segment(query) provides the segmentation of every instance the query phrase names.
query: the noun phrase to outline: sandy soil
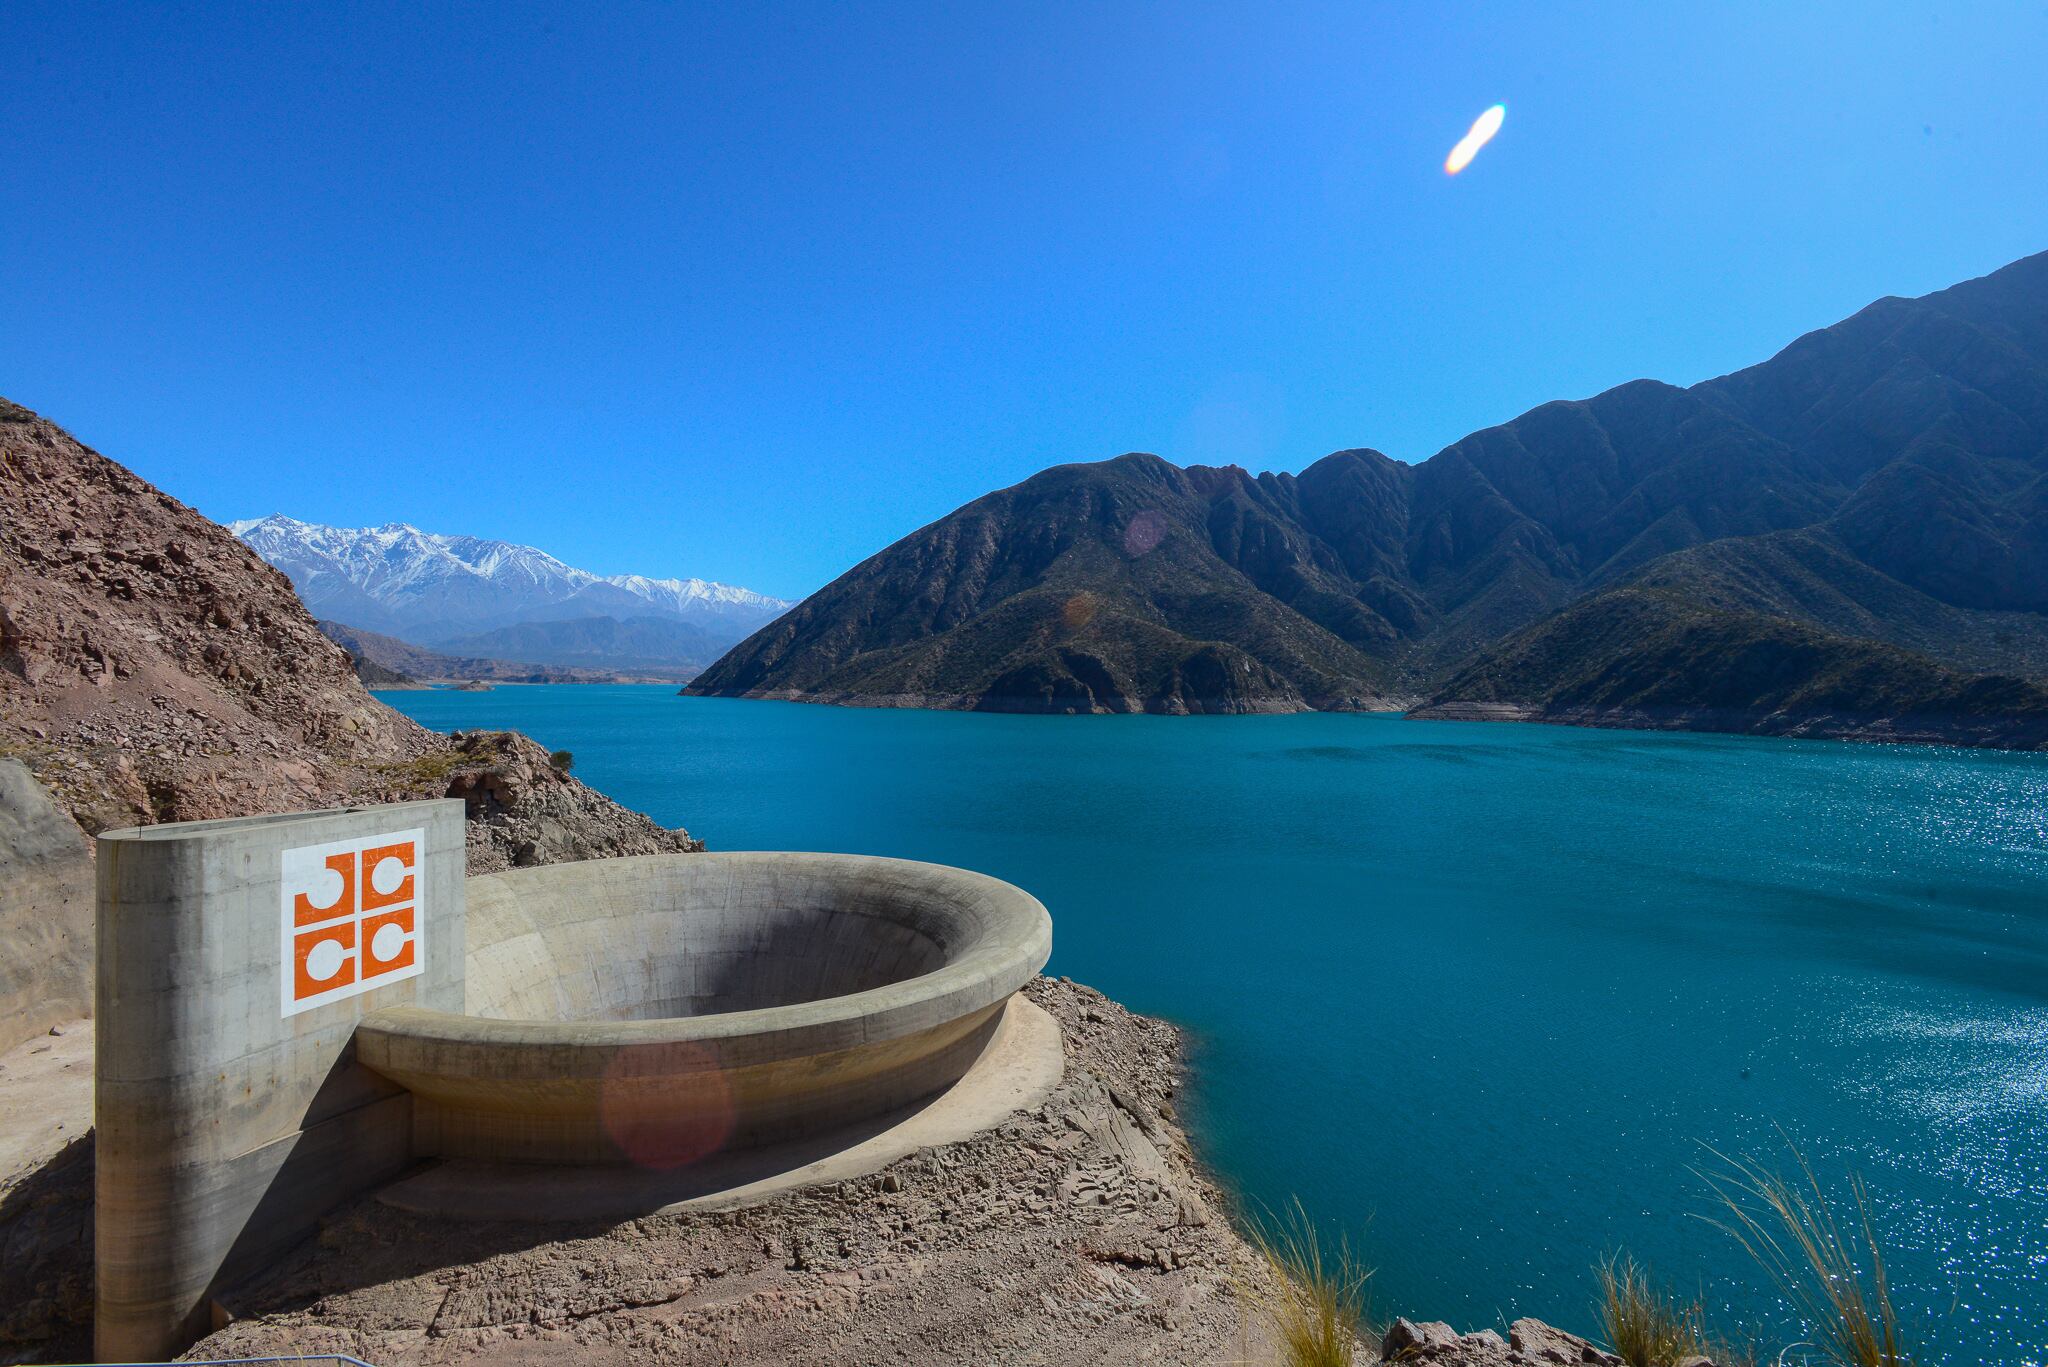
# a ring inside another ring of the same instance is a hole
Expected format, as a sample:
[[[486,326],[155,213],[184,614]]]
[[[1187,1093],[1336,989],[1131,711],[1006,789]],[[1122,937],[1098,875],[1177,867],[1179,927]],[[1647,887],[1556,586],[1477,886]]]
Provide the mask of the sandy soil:
[[[923,1149],[868,1177],[788,1194],[746,1210],[654,1216],[621,1224],[572,1227],[427,1221],[368,1199],[341,1213],[314,1243],[267,1279],[229,1296],[241,1318],[195,1347],[192,1357],[229,1357],[288,1351],[343,1351],[387,1367],[409,1364],[669,1363],[718,1364],[872,1363],[957,1364],[1229,1363],[1267,1360],[1234,1288],[1255,1270],[1173,1118],[1182,1053],[1178,1033],[1076,984],[1040,979],[1029,995],[1062,1024],[1068,1072],[1043,1104],[967,1141]]]
[[[54,1027],[49,1034],[28,1040],[0,1056],[0,1192],[13,1188],[24,1175],[45,1165],[60,1149],[89,1132],[92,1114],[93,1022],[81,1019]]]

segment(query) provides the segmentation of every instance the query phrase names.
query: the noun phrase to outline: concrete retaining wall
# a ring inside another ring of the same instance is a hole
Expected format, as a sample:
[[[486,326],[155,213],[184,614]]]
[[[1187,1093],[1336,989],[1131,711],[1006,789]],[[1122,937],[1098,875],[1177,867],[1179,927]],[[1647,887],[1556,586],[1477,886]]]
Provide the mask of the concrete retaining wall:
[[[173,1356],[209,1327],[209,1295],[303,1237],[326,1210],[401,1169],[411,1152],[411,1098],[354,1061],[352,1040],[364,1012],[398,1004],[461,1010],[465,967],[463,803],[444,799],[361,810],[169,825],[106,833],[98,841],[96,1351],[101,1360],[153,1360]]]

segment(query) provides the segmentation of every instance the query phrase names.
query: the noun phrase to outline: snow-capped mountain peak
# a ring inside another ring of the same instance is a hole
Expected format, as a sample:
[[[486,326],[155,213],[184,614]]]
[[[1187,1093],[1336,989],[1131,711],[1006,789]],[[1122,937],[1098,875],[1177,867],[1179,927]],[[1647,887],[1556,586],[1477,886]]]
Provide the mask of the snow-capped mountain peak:
[[[659,579],[638,575],[597,576],[533,547],[479,537],[430,533],[400,521],[368,528],[338,528],[275,515],[229,523],[230,530],[266,560],[286,572],[314,615],[428,644],[516,623],[600,616],[677,618],[735,640],[787,610],[791,603],[746,589],[696,578]]]

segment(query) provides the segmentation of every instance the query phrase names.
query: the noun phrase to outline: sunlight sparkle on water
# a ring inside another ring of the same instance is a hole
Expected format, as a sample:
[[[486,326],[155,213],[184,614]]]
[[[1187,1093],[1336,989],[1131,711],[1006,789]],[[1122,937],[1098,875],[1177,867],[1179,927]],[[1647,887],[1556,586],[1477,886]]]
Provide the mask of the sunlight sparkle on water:
[[[1055,911],[1054,967],[1149,1012],[1180,1020],[1200,1043],[1186,1108],[1198,1145],[1244,1200],[1274,1205],[1308,1192],[1325,1226],[1397,1252],[1374,1278],[1387,1302],[1482,1325],[1500,1312],[1582,1314],[1591,1260],[1622,1245],[1707,1299],[1719,1325],[1775,1346],[1800,1339],[1799,1318],[1720,1230],[1696,1175],[1703,1144],[1786,1168],[1790,1138],[1841,1204],[1851,1172],[1865,1179],[1895,1296],[1912,1324],[1937,1330],[1926,1364],[2043,1364],[2048,1282],[2048,757],[1951,749],[1417,721],[1367,714],[1062,719],[678,698],[671,686],[535,685],[480,694],[420,690],[383,696],[437,729],[516,728],[569,750],[599,789],[726,848],[847,850],[956,864],[1019,882]],[[628,1136],[652,1164],[688,1161],[692,1136],[644,1132],[627,1106]],[[1157,555],[1179,532],[1134,518],[1125,556]],[[1272,1124],[1309,1092],[1329,1097],[1328,1124]],[[1084,631],[1098,605],[1070,590],[1057,622]],[[1358,991],[1358,963],[1419,966]]]

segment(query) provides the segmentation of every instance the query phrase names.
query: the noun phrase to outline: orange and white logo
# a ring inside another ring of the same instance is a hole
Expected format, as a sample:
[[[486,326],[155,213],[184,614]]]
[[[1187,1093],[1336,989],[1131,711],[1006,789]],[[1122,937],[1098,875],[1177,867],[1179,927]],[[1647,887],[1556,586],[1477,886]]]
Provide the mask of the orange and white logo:
[[[424,830],[413,830],[286,850],[282,853],[282,1009],[288,1016],[418,975],[423,971]]]

